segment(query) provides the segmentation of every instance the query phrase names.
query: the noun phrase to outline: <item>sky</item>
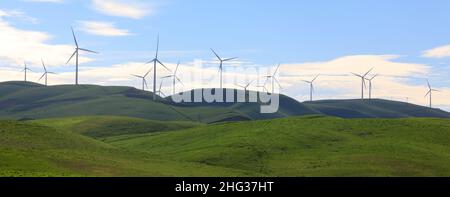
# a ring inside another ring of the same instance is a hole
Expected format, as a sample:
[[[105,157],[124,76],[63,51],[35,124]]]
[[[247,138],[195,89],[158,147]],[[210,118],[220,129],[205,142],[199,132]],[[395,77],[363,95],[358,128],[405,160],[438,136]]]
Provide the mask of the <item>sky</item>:
[[[281,86],[274,89],[302,101],[309,100],[309,85],[302,80],[309,80],[320,74],[315,84],[314,99],[347,99],[360,97],[361,81],[350,72],[361,74],[373,68],[371,75],[378,74],[373,83],[373,97],[411,102],[420,105],[427,105],[427,78],[437,92],[433,92],[433,106],[450,111],[450,11],[450,0],[415,1],[407,0],[344,0],[338,1],[312,0],[248,0],[244,1],[234,0],[91,0],[1,0],[0,6],[0,81],[23,80],[23,65],[25,60],[32,70],[29,74],[29,80],[42,83],[39,79],[42,75],[41,57],[49,70],[58,74],[49,76],[49,85],[74,83],[74,61],[65,64],[75,49],[70,27],[74,28],[80,47],[100,52],[96,54],[80,53],[80,82],[87,84],[131,86],[141,89],[141,81],[130,74],[144,75],[152,66],[144,64],[155,57],[156,37],[160,36],[160,59],[172,72],[180,61],[178,76],[184,84],[177,84],[176,91],[202,87],[219,87],[218,64],[210,48],[214,48],[222,58],[239,57],[236,61],[228,62],[224,67],[225,87],[234,88],[252,81],[249,89],[258,89],[266,80],[262,77],[274,72],[277,64],[282,64],[277,75]],[[158,83],[163,82],[162,89],[167,95],[172,92],[171,80],[159,79],[173,73],[158,66]],[[151,74],[148,78],[150,89],[153,85]],[[265,84],[267,89],[271,89],[271,82]]]

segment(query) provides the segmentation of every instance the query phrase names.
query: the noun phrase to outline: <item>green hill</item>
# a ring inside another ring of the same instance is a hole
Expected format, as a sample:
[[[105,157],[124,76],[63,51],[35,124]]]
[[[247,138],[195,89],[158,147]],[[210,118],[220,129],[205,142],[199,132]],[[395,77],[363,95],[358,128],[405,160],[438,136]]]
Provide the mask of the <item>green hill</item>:
[[[450,117],[450,113],[435,109],[399,102],[380,100],[340,100],[320,101],[301,103],[285,95],[279,95],[280,104],[278,113],[264,114],[260,113],[260,103],[240,103],[236,102],[222,103],[209,103],[205,102],[193,103],[174,103],[170,97],[166,98],[157,97],[157,101],[153,101],[153,94],[130,87],[86,85],[76,86],[72,85],[44,86],[28,82],[1,82],[0,87],[0,119],[26,120],[86,116],[122,116],[162,121],[184,121],[208,123],[270,119],[287,117],[319,114],[347,118],[392,118],[415,117],[433,117],[446,118]],[[232,90],[237,92],[242,90]]]
[[[131,151],[140,151],[171,160],[183,162],[194,162],[212,166],[243,170],[270,176],[450,176],[450,119],[344,119],[328,117],[313,116],[311,117],[296,117],[270,120],[220,124],[174,132],[152,134],[110,138],[105,141],[112,145],[125,148]]]
[[[78,134],[70,131],[61,130],[38,123],[11,121],[0,121],[0,176],[12,176],[16,177],[21,176],[34,177],[59,176],[175,176],[244,176],[246,172],[232,169],[227,169],[196,163],[165,160],[151,155],[125,150]]]
[[[310,102],[304,102],[305,105],[325,115],[346,118],[396,118],[419,117],[429,117],[450,118],[450,113],[437,109],[431,109],[428,107],[416,105],[413,104],[395,101],[383,100],[378,99],[366,100],[354,99],[356,100],[326,100]]]
[[[180,123],[179,128],[189,128],[168,132],[167,127],[161,126],[149,131],[144,129],[163,123],[121,117],[86,117],[30,121],[0,121],[0,176],[450,176],[450,119],[346,119],[318,116],[307,116],[268,120],[192,126],[187,123]],[[120,122],[138,123],[136,127],[127,127],[122,131]]]

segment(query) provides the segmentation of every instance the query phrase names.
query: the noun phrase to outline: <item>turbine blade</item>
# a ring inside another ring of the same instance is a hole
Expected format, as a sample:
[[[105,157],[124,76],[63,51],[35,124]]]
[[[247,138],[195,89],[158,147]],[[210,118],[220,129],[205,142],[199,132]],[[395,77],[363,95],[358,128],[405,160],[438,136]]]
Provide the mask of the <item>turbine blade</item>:
[[[71,28],[72,32],[75,44],[78,49],[78,44],[74,31],[72,26]]]
[[[159,41],[160,43],[159,33],[157,36],[157,46],[156,50],[155,59],[159,58],[158,57],[159,49]]]
[[[180,61],[178,61],[176,68],[174,72],[174,75],[176,75],[180,64]]]
[[[41,59],[42,65],[45,71],[46,73],[47,71],[47,70],[45,66],[45,64],[42,58]]]
[[[424,97],[427,97],[431,92],[431,91],[430,89]]]
[[[219,56],[214,50],[214,49],[211,48],[211,50],[220,61],[222,61],[222,60]]]
[[[232,58],[224,59],[223,62],[234,60],[239,58],[237,57]]]
[[[280,88],[282,88],[281,84],[280,83],[277,78],[273,77],[275,78],[273,78]]]
[[[176,80],[184,86],[183,82],[177,77],[175,75]]]
[[[66,63],[67,64],[68,64],[78,51],[78,49],[76,50],[75,51]]]
[[[144,83],[146,88],[148,89],[148,87],[147,80],[144,78],[143,77]]]
[[[364,77],[360,75],[352,72],[351,74],[352,74],[358,77]]]
[[[148,76],[148,74],[153,70],[151,69],[143,76],[144,78]]]
[[[314,82],[319,76],[318,74],[311,82]]]
[[[274,73],[273,74],[274,77],[277,73],[281,65],[282,64],[278,64],[278,65]]]
[[[130,75],[138,78],[144,78],[144,77],[137,75],[132,74]]]
[[[88,52],[98,54],[100,53],[98,52],[86,49],[80,48],[78,49],[86,52]]]
[[[44,73],[39,79],[38,81],[39,81],[48,73]]]
[[[378,75],[379,74],[375,74],[370,80],[371,80],[375,79]]]
[[[167,67],[160,61],[157,59],[155,60],[167,70],[170,72],[172,71]]]
[[[430,90],[431,89],[432,89],[428,79],[427,80],[427,84]]]
[[[366,73],[365,73],[364,77],[368,75],[374,68],[372,68]]]

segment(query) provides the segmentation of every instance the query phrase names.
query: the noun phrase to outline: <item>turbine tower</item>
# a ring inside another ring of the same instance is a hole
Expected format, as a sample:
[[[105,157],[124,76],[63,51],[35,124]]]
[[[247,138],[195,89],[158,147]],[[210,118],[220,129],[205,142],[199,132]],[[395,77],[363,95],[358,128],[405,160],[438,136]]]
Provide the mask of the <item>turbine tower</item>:
[[[26,63],[24,60],[24,69],[21,71],[24,72],[24,82],[27,82],[27,71],[32,71],[32,70],[28,68]]]
[[[270,78],[271,80],[272,90],[272,94],[274,93],[275,83],[276,82],[280,88],[282,88],[281,84],[280,84],[278,79],[276,77],[277,72],[278,74],[279,67],[282,65],[280,64],[279,63],[275,71],[272,75],[265,76],[266,80],[265,83],[265,85]]]
[[[379,74],[376,74],[370,78],[366,78],[367,81],[369,81],[369,99],[372,99],[372,91],[373,87],[372,82],[378,75]]]
[[[313,92],[315,91],[314,89],[314,85],[313,85],[315,81],[319,76],[318,74],[313,80],[309,81],[303,80],[305,82],[309,84],[310,86],[310,100],[312,103],[313,99]]]
[[[427,84],[429,89],[426,95],[425,96],[425,97],[429,96],[429,107],[432,108],[432,93],[435,92],[439,92],[439,90],[433,89],[432,88],[427,78]]]
[[[86,52],[98,54],[99,53],[91,50],[90,50],[82,48],[79,47],[75,34],[73,28],[71,28],[74,41],[76,47],[74,52],[67,62],[66,64],[68,64],[75,55],[76,71],[75,82],[75,86],[76,85],[80,84],[78,82],[79,75],[78,73],[79,61],[79,51],[84,51]]]
[[[363,75],[358,74],[354,73],[351,73],[354,75],[360,78],[361,78],[362,83],[361,86],[361,99],[364,100],[364,89],[366,86],[366,82],[365,84],[366,77],[373,69],[372,67],[370,70]]]
[[[220,80],[220,89],[224,88],[223,87],[223,63],[226,62],[237,59],[237,57],[232,58],[222,59],[211,47],[211,50],[217,58],[218,59],[220,64],[219,64]]]
[[[153,94],[153,100],[156,100],[156,92],[157,74],[157,65],[159,64],[169,71],[171,71],[158,59],[159,47],[159,34],[157,37],[157,44],[155,58],[147,63],[147,64],[152,63],[154,63],[153,68]]]
[[[142,79],[142,90],[145,91],[145,87],[149,88],[148,87],[147,83],[146,78],[151,71],[151,68],[146,74],[142,76],[138,75],[134,75],[134,73],[132,76]]]
[[[43,74],[40,78],[39,81],[44,77],[45,77],[45,86],[49,85],[47,84],[48,78],[48,74],[57,74],[53,72],[48,72],[48,70],[47,70],[44,62],[42,58],[41,59],[42,65],[44,69],[44,73]]]
[[[177,81],[183,85],[184,85],[181,81],[177,76],[178,69],[180,64],[180,62],[178,62],[178,63],[175,70],[172,75],[168,75],[162,78],[165,78],[163,79],[168,78],[173,78],[172,86],[173,90],[173,95],[175,94],[176,88],[176,81]]]

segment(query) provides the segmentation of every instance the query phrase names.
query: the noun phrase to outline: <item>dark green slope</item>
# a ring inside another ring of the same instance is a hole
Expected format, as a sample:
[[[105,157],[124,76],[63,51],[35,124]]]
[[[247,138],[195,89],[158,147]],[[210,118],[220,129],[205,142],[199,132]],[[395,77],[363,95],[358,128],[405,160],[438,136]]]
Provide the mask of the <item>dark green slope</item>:
[[[427,117],[450,118],[450,113],[437,109],[431,109],[427,107],[396,101],[382,100],[379,99],[365,100],[354,99],[356,100],[326,100],[310,102],[304,102],[305,105],[322,113],[329,116],[335,116],[345,118],[395,118],[418,117]]]
[[[170,97],[166,98],[157,97],[157,102],[153,101],[153,94],[130,87],[85,85],[76,86],[72,85],[47,86],[26,82],[2,82],[0,86],[0,119],[36,119],[81,116],[123,116],[164,121],[185,121],[209,123],[229,121],[238,121],[268,119],[317,114],[347,118],[391,118],[414,117],[430,117],[449,118],[450,114],[438,109],[431,109],[420,106],[398,102],[382,100],[339,100],[319,101],[302,103],[284,95],[279,95],[280,102],[279,111],[271,114],[260,114],[261,103],[240,103],[236,102],[222,103],[209,103],[205,102],[193,103],[174,103]]]

